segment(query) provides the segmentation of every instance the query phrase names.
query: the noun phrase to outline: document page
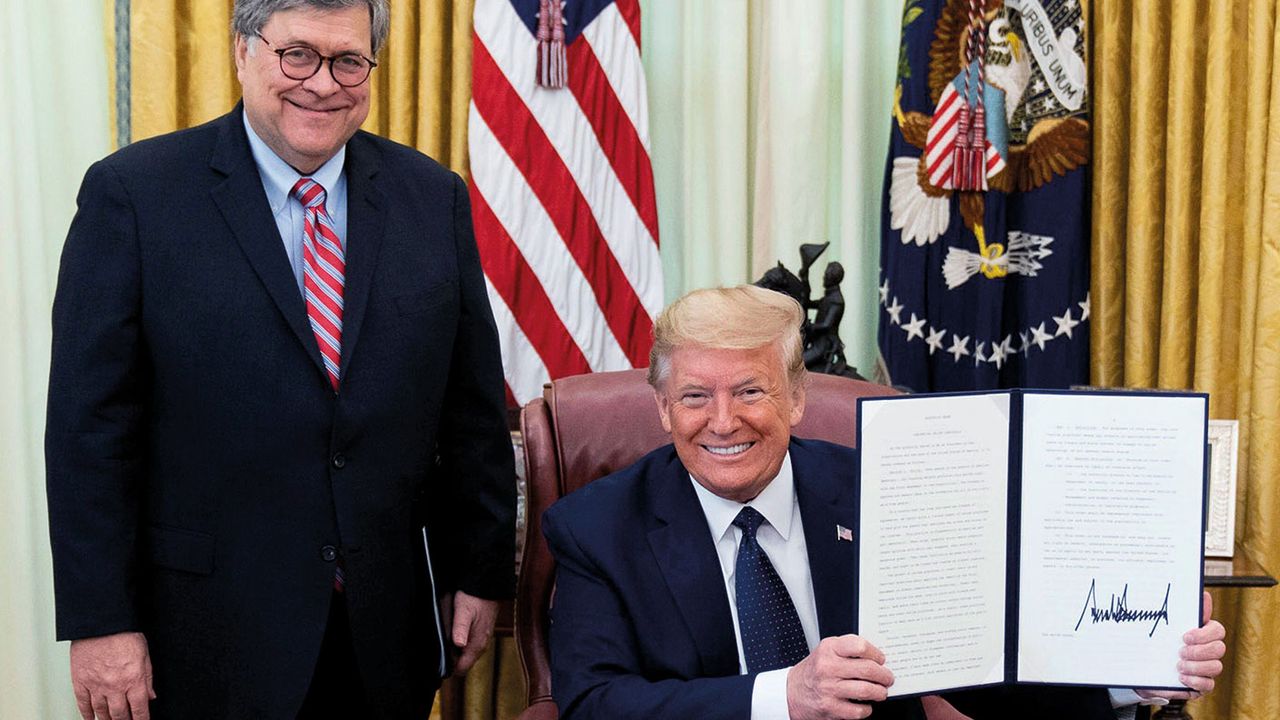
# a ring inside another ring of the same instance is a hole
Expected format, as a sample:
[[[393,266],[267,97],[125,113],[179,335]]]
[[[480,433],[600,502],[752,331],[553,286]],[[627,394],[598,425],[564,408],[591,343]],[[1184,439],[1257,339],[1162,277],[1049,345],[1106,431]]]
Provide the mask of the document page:
[[[1207,400],[1200,396],[1117,394],[1026,394],[1024,399],[1018,673],[1019,681],[1095,684],[1119,687],[1180,687],[1176,666],[1184,632],[1199,625],[1201,602],[1202,511]]]
[[[1007,490],[1010,395],[1001,393],[986,395],[913,397],[863,401],[860,406],[861,430],[858,619],[858,632],[884,652],[887,666],[896,676],[888,695],[895,697],[1004,681],[1004,644]]]

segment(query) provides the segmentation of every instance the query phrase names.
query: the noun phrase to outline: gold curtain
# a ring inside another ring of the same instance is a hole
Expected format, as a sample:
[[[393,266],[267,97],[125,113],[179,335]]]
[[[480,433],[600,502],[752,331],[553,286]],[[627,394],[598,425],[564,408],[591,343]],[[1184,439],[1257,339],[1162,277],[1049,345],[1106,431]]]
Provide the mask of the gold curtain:
[[[471,89],[471,35],[474,0],[393,0],[390,36],[381,51],[371,82],[371,110],[363,129],[416,148],[467,177],[467,118]],[[129,65],[127,95],[131,140],[138,140],[205,122],[230,110],[240,95],[231,54],[230,23],[233,0],[132,0],[129,15]],[[514,717],[523,708],[524,684],[512,639],[500,638],[469,675],[462,695],[466,720]],[[109,22],[106,41],[110,52],[119,29]],[[104,0],[107,18],[115,17],[116,0]],[[113,100],[121,88],[116,87],[114,56],[111,69]],[[442,709],[438,701],[432,717],[440,717]]]
[[[466,176],[467,164],[466,127],[470,99],[471,23],[474,0],[395,0],[392,4],[391,33],[378,58],[379,65],[371,77],[371,110],[363,128],[418,149]],[[130,121],[133,141],[205,122],[228,111],[239,98],[239,86],[235,76],[229,29],[233,0],[132,0],[130,12]],[[106,0],[109,18],[115,0]]]
[[[1236,540],[1270,572],[1280,571],[1280,74],[1275,67],[1280,40],[1276,20],[1277,0],[1091,0],[1094,143],[1092,273],[1092,382],[1097,385],[1194,389],[1211,393],[1211,417],[1240,419],[1241,432]],[[1221,589],[1214,592],[1215,615],[1229,629],[1226,668],[1215,693],[1191,707],[1198,720],[1272,718],[1280,711],[1280,589]]]

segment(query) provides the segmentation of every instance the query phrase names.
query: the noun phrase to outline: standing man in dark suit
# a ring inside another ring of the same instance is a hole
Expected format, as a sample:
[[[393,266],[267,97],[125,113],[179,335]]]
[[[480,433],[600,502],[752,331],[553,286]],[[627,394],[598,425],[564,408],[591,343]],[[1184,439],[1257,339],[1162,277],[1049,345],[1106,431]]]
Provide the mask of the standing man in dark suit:
[[[544,533],[558,565],[549,636],[553,693],[563,718],[688,718],[737,720],[843,718],[922,718],[918,700],[884,701],[893,679],[881,650],[854,634],[855,548],[836,529],[853,526],[855,452],[826,442],[792,439],[789,432],[803,416],[805,401],[799,305],[786,295],[751,286],[690,292],[663,311],[656,324],[649,379],[654,389],[662,425],[674,441],[620,472],[589,484],[556,503],[544,514]],[[1017,713],[1038,719],[1115,720],[1106,690],[1009,687],[958,693],[950,700],[976,718],[1004,718]],[[1206,692],[1221,669],[1222,625],[1213,622],[1189,633],[1183,680]]]
[[[233,51],[244,101],[229,114],[202,126],[130,145],[93,166],[86,175],[63,253],[55,303],[46,449],[59,640],[70,640],[73,687],[83,718],[425,718],[454,645],[463,672],[490,640],[498,600],[513,593],[514,475],[505,418],[499,349],[471,228],[467,194],[460,178],[413,150],[357,130],[369,111],[369,74],[388,29],[387,0],[236,0]]]

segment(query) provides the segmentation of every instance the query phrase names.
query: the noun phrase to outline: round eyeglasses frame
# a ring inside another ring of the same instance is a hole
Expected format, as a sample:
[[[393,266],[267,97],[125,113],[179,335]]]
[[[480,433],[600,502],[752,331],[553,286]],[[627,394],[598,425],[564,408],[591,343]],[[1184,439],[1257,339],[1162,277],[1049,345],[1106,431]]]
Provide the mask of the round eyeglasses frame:
[[[358,53],[343,53],[333,56],[325,56],[307,45],[296,45],[278,49],[272,48],[272,52],[277,54],[281,71],[287,78],[298,81],[304,81],[313,77],[324,63],[328,62],[330,74],[335,83],[346,88],[356,87],[367,81],[373,69],[377,66],[377,62]],[[363,77],[355,82],[345,82],[339,78],[334,69],[334,62],[340,59],[353,57],[358,58],[366,64],[366,71]],[[299,50],[313,54],[315,59],[310,71],[300,76],[296,74],[300,70],[285,63],[285,56],[288,52]],[[254,33],[258,38],[270,48],[272,44],[260,33]]]

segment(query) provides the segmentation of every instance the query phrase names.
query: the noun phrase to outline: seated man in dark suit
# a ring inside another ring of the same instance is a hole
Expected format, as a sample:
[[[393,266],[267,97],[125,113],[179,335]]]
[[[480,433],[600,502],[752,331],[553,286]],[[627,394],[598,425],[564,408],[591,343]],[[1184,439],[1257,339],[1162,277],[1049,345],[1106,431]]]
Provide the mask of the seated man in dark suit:
[[[853,525],[854,451],[829,443],[790,438],[790,430],[803,416],[805,375],[800,340],[801,308],[787,296],[750,286],[692,292],[671,305],[657,320],[649,374],[663,425],[674,440],[621,472],[592,483],[558,502],[544,515],[544,530],[558,566],[550,635],[553,693],[564,718],[862,718],[875,711],[876,717],[917,718],[924,716],[917,700],[884,702],[894,679],[879,648],[853,634],[855,559],[853,543],[841,542],[831,527]],[[1003,717],[1011,711],[1039,718],[1112,718],[1112,703],[1101,689],[1013,687],[957,693],[954,704],[974,717]],[[1215,622],[1189,634],[1184,681],[1197,690],[1208,691],[1221,668],[1221,625]]]

